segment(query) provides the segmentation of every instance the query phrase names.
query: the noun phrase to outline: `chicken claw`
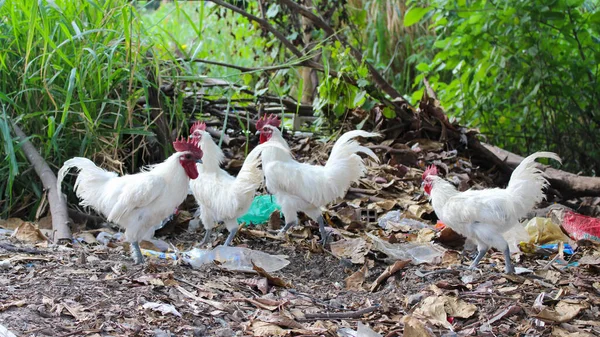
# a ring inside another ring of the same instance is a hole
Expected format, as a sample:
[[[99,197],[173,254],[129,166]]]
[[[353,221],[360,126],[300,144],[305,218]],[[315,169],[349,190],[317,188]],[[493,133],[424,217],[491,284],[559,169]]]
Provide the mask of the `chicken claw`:
[[[130,250],[135,264],[140,264],[144,262],[144,258],[141,252],[141,250],[138,242],[132,242],[130,245]]]

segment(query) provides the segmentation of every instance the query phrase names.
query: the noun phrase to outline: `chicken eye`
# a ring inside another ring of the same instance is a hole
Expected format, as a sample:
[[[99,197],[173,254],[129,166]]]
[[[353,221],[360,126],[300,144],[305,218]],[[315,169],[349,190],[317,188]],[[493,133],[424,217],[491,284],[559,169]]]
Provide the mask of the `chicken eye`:
[[[185,157],[185,159],[189,159],[187,160],[191,159],[191,155],[190,154],[186,154]]]

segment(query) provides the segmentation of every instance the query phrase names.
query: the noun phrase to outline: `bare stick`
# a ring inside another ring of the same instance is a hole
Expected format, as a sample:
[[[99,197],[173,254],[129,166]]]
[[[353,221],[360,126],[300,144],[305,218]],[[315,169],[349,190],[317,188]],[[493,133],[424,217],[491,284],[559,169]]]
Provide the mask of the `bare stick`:
[[[348,312],[336,313],[317,313],[311,314],[309,313],[305,314],[305,318],[302,320],[308,320],[331,319],[344,319],[359,318],[365,314],[373,312],[379,309],[381,305],[373,305],[375,306],[368,307],[360,310]]]
[[[57,178],[46,162],[27,138],[25,134],[16,123],[13,123],[13,128],[17,136],[22,143],[22,148],[28,160],[34,168],[48,194],[48,201],[50,205],[50,210],[52,218],[52,225],[54,232],[54,243],[64,240],[71,241],[71,234],[69,226],[69,220],[66,202],[60,198],[57,188]]]

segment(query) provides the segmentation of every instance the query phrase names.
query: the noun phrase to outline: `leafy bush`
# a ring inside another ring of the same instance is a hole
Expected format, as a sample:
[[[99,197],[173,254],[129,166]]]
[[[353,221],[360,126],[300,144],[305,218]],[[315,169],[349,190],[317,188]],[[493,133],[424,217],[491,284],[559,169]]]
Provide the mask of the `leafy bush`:
[[[418,69],[424,73],[415,79],[416,86],[427,76],[448,112],[462,123],[479,128],[491,143],[515,152],[524,154],[543,149],[557,151],[563,158],[567,168],[594,174],[600,171],[600,103],[600,14],[597,1],[569,0],[557,0],[536,2],[512,0],[502,2],[433,0],[422,15],[431,19],[435,37],[436,55],[432,62],[419,64]],[[412,97],[417,100],[422,93],[421,89]],[[425,8],[423,4],[414,7]]]

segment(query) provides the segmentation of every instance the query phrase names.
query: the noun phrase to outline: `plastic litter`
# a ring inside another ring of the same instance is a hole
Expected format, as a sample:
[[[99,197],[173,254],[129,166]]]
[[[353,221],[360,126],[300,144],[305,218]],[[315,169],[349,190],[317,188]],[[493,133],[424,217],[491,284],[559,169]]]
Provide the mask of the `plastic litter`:
[[[542,253],[545,255],[550,255],[555,253],[559,250],[558,249],[559,244],[554,243],[552,244],[546,244],[536,247],[539,248],[535,251],[538,253]],[[563,247],[563,252],[566,254],[571,255],[574,253],[573,249],[570,244],[565,243]]]
[[[203,265],[212,263],[217,260],[220,263],[220,267],[231,271],[254,272],[252,263],[268,272],[272,272],[280,270],[287,266],[290,262],[283,256],[279,255],[274,255],[242,247],[218,246],[212,250],[208,250],[195,248],[187,252],[183,252],[183,261],[187,262],[194,268],[198,268]]]
[[[444,248],[431,242],[419,243],[410,242],[398,244],[391,244],[370,233],[366,233],[373,241],[373,249],[377,250],[387,255],[391,258],[399,260],[405,260],[409,259],[414,263],[418,265],[423,263],[436,264],[441,263],[443,255],[447,251]]]
[[[142,253],[142,255],[151,257],[155,257],[160,259],[173,260],[177,260],[178,258],[177,254],[175,253],[168,253],[159,251],[144,249],[140,249]]]
[[[589,240],[600,241],[600,219],[582,215],[569,210],[552,210],[551,216],[553,220],[561,225],[569,235],[569,236],[575,240],[580,240],[585,239]]]
[[[276,202],[275,196],[269,195],[261,195],[254,198],[252,203],[247,213],[241,217],[237,219],[238,223],[240,224],[244,222],[248,224],[261,224],[267,222],[272,212],[276,210],[280,210],[281,208]]]
[[[413,230],[425,228],[432,228],[431,226],[423,222],[406,217],[403,213],[397,210],[392,211],[388,212],[379,218],[378,223],[380,227],[386,230],[398,231],[402,231],[407,232]]]
[[[0,228],[0,236],[11,236],[13,234],[13,230],[6,229]]]
[[[382,337],[382,335],[372,330],[372,329],[365,325],[360,322],[358,322],[357,337]]]
[[[528,243],[540,245],[550,243],[569,242],[570,240],[568,236],[563,233],[559,225],[558,225],[548,218],[536,217],[530,220],[526,225],[525,228],[529,234],[530,238]]]
[[[358,326],[356,331],[351,328],[347,327],[344,327],[337,330],[338,335],[341,337],[382,337],[382,335],[377,333],[367,326],[362,323],[363,322],[358,322]]]

